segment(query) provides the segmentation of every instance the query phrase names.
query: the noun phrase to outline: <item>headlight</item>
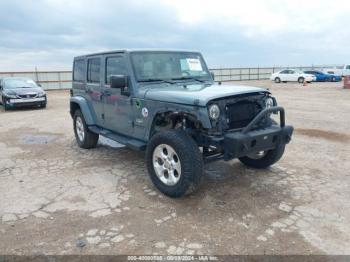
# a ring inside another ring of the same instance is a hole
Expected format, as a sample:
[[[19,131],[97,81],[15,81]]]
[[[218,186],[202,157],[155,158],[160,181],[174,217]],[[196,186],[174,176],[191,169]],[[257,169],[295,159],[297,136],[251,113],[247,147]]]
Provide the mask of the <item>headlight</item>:
[[[209,106],[209,117],[213,120],[217,120],[219,118],[220,114],[220,109],[218,105],[217,104],[213,104]]]
[[[273,98],[269,97],[268,97],[265,102],[266,108],[270,108],[274,106],[275,104],[275,102]]]
[[[45,92],[41,92],[37,94],[38,97],[42,97],[46,95]]]
[[[11,94],[5,93],[4,96],[8,98],[17,98],[15,94]]]

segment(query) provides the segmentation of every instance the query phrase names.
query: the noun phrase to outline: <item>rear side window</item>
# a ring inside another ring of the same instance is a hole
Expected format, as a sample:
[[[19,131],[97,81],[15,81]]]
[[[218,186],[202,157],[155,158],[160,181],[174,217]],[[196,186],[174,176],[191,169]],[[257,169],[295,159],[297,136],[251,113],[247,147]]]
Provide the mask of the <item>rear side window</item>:
[[[73,76],[73,80],[76,81],[82,82],[84,81],[85,71],[85,61],[83,60],[76,60],[74,63]]]
[[[113,75],[126,75],[127,69],[126,71],[126,66],[125,62],[124,57],[120,56],[116,57],[108,57],[106,61],[106,72],[105,77],[106,75],[105,83],[110,84],[110,76]]]
[[[88,68],[87,81],[93,83],[99,83],[100,81],[100,58],[93,58],[88,60]]]

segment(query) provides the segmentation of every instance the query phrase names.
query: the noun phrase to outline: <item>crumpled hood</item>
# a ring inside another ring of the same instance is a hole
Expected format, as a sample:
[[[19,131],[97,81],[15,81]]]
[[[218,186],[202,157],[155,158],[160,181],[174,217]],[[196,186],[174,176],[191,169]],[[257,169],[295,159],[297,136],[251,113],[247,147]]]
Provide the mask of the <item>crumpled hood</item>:
[[[4,92],[4,93],[14,95],[20,95],[35,94],[43,92],[42,88],[15,88],[13,89],[6,89]]]
[[[146,89],[144,93],[144,97],[145,99],[161,101],[182,104],[197,105],[202,106],[206,106],[209,101],[214,99],[232,96],[241,94],[259,92],[269,92],[265,89],[256,87],[237,85],[222,85],[214,84],[210,85],[198,84],[192,84],[185,87],[181,85],[153,85]]]

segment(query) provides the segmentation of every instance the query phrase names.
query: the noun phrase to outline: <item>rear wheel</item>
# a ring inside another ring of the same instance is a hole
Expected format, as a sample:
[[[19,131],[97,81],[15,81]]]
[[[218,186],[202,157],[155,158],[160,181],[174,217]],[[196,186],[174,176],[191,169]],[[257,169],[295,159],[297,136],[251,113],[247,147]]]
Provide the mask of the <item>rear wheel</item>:
[[[334,78],[333,76],[331,79],[332,82],[335,82],[336,80],[335,76]]]
[[[181,130],[171,130],[158,133],[153,136],[147,146],[146,157],[148,172],[153,183],[159,191],[170,197],[180,197],[191,193],[195,191],[199,184],[203,173],[203,163],[201,154],[194,140],[183,131]]]
[[[274,83],[280,83],[281,81],[282,80],[278,77],[276,77],[274,81],[276,82]]]
[[[298,80],[299,83],[304,83],[304,77],[299,77]]]
[[[266,151],[261,151],[239,158],[240,161],[245,165],[251,167],[260,169],[269,167],[270,166],[277,162],[281,158],[283,154],[285,149],[285,145],[284,144],[278,146],[274,149]]]
[[[76,110],[74,114],[73,123],[76,140],[78,144],[81,148],[83,148],[87,149],[96,147],[98,141],[99,135],[90,131],[87,127],[85,120],[80,110]]]

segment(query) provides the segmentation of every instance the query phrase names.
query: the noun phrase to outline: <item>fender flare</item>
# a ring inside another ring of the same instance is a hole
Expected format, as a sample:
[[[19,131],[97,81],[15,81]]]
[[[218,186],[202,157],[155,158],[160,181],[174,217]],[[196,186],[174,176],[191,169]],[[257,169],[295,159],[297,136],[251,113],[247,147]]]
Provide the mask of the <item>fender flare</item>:
[[[80,96],[70,97],[70,111],[72,118],[74,114],[75,109],[74,111],[75,106],[73,105],[78,105],[84,117],[85,121],[87,125],[94,125],[94,119],[89,107],[87,100],[83,97]]]
[[[146,141],[149,140],[152,135],[152,131],[154,124],[155,118],[156,120],[156,115],[163,114],[161,113],[178,114],[186,114],[187,116],[197,120],[199,122],[200,122],[203,127],[206,127],[206,123],[199,118],[198,115],[194,114],[191,111],[187,110],[181,110],[173,108],[164,108],[153,112],[152,117],[152,121],[150,121],[146,128],[145,136],[144,138]]]

